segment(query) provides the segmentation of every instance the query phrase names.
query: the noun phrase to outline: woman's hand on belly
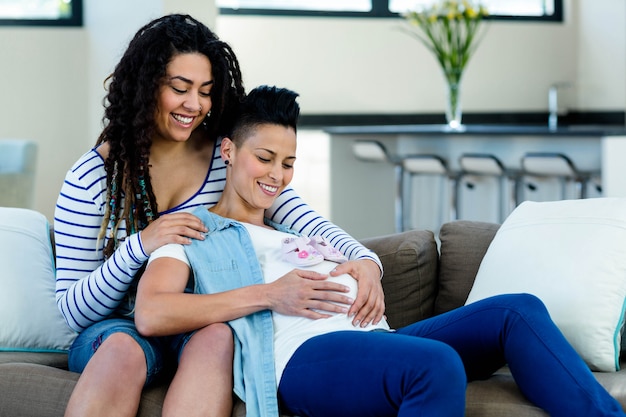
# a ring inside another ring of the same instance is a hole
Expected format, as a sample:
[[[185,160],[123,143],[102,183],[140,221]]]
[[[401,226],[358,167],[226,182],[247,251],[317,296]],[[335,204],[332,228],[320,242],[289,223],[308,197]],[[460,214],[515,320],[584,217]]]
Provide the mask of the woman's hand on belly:
[[[377,264],[370,260],[362,259],[347,262],[336,266],[334,270],[330,272],[330,276],[337,276],[343,274],[348,274],[354,278],[358,283],[358,293],[355,302],[351,305],[349,316],[353,318],[352,325],[364,327],[370,324],[378,324],[383,318],[385,310],[384,294],[382,288],[380,276],[381,272]]]
[[[306,270],[294,269],[277,280],[267,285],[268,289],[266,296],[271,310],[284,315],[298,316],[317,319],[330,317],[334,313],[347,313],[354,300],[347,295],[351,289],[344,285],[326,280],[328,275]]]

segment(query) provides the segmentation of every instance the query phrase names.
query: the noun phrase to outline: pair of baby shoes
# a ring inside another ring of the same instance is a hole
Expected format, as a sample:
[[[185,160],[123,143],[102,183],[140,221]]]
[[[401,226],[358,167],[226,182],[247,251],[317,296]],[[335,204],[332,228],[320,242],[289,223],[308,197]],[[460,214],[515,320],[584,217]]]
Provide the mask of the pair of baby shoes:
[[[324,256],[324,259],[338,263],[343,263],[349,260],[341,252],[332,246],[324,237],[320,236],[313,236],[310,240],[310,245],[312,246],[319,252]]]
[[[285,238],[282,243],[283,259],[288,262],[297,266],[310,266],[315,265],[321,262],[325,259],[333,262],[342,263],[348,260],[344,255],[333,247],[321,236],[315,236],[311,239],[305,236]]]

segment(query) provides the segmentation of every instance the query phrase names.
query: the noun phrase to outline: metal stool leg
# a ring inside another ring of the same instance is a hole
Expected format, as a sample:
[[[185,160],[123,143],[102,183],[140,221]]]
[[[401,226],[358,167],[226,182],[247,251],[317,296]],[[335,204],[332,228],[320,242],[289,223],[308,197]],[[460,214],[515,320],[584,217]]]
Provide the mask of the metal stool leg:
[[[394,225],[396,233],[404,231],[404,209],[403,194],[404,180],[403,182],[404,172],[403,167],[399,160],[391,155],[382,143],[374,140],[356,140],[353,144],[353,153],[358,159],[369,162],[385,162],[394,165],[395,185],[394,208]]]
[[[553,178],[558,180],[561,184],[561,192],[560,199],[567,199],[567,184],[573,182],[576,189],[576,198],[587,198],[587,184],[591,175],[578,170],[570,158],[563,154],[559,153],[547,153],[529,152],[524,155],[521,162],[523,174],[533,176],[540,178]]]
[[[402,165],[398,164],[395,167],[395,175],[396,181],[394,206],[395,232],[399,233],[404,231],[404,203],[403,199],[404,177],[404,171]]]
[[[404,171],[410,178],[409,189],[412,184],[412,178],[419,176],[438,176],[442,181],[447,182],[446,191],[450,193],[449,198],[446,198],[443,192],[439,195],[440,202],[438,205],[438,223],[440,225],[447,221],[456,219],[457,207],[457,188],[456,175],[449,170],[446,161],[438,155],[426,154],[418,154],[414,155],[409,155],[402,158],[402,164]],[[411,201],[410,192],[403,196],[403,202]],[[403,221],[403,226],[406,230],[406,225]],[[444,211],[446,218],[444,219]]]
[[[485,177],[494,178],[497,182],[497,187],[498,221],[503,222],[517,204],[517,171],[506,169],[501,161],[495,156],[491,154],[475,153],[465,153],[459,157],[459,164],[461,168],[460,180],[468,176]],[[510,192],[507,192],[507,188],[510,188]]]

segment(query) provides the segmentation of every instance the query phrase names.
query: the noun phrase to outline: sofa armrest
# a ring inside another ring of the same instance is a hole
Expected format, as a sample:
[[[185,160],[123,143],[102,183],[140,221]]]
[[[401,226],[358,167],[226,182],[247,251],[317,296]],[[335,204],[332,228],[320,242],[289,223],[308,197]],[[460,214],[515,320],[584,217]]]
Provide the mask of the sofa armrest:
[[[473,284],[482,260],[491,242],[500,226],[497,224],[475,221],[458,220],[444,224],[440,231],[441,248],[438,293],[434,308],[434,314],[440,314],[463,305],[466,301]]]
[[[363,244],[379,256],[384,268],[382,283],[385,294],[386,314],[389,323],[392,328],[398,328],[432,316],[437,288],[438,262],[438,251],[433,232],[413,230],[406,232],[362,240]]]

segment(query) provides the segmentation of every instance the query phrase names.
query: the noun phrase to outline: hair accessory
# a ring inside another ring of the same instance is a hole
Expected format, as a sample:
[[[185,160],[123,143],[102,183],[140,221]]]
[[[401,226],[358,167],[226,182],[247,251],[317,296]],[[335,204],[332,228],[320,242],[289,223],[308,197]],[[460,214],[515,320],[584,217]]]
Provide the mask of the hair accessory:
[[[206,118],[209,118],[211,115],[211,110],[209,110],[206,116]]]
[[[138,180],[140,187],[141,194],[139,196],[138,201],[139,199],[143,200],[143,210],[146,217],[147,223],[154,219],[154,216],[148,195],[147,196],[146,185],[145,180],[143,174],[141,174]],[[141,228],[142,230],[147,224],[143,225],[142,223]]]

